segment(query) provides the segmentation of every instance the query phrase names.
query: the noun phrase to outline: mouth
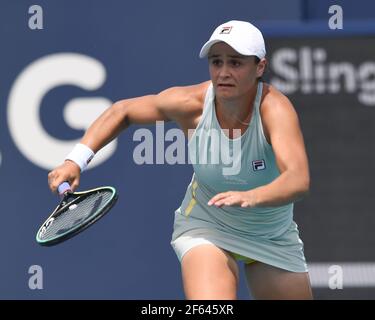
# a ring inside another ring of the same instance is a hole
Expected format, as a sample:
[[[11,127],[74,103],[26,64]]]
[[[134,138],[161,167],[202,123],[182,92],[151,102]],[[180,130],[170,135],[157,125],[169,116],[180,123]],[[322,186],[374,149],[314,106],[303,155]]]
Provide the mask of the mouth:
[[[216,86],[222,88],[231,88],[235,86],[232,84],[220,83]]]

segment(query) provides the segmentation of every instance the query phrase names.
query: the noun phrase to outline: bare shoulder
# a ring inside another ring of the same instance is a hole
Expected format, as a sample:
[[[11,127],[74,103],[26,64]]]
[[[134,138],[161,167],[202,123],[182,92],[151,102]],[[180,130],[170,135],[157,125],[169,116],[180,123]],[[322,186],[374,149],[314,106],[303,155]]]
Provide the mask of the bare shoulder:
[[[274,87],[268,84],[264,84],[264,88],[262,97],[261,108],[260,110],[263,128],[264,133],[267,140],[270,144],[273,144],[272,137],[278,132],[290,130],[294,132],[295,134],[299,134],[300,128],[298,116],[291,101],[282,93]]]
[[[169,88],[159,93],[156,97],[158,109],[163,113],[167,115],[169,119],[177,120],[183,117],[193,116],[201,113],[202,112],[205,96],[207,89],[211,81],[206,81],[201,83],[193,85],[188,86],[174,87]]]
[[[264,84],[263,94],[262,97],[261,110],[262,118],[264,117],[269,118],[267,117],[279,116],[288,114],[290,115],[295,114],[295,110],[290,100],[282,93],[274,87],[268,84]]]

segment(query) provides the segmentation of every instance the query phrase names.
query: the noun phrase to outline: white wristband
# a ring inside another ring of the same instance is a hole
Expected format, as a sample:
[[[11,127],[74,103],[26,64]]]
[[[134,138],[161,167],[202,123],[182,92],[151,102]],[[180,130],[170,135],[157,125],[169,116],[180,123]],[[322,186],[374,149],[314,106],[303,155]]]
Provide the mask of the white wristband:
[[[64,160],[70,160],[74,162],[80,167],[82,173],[85,169],[86,169],[89,163],[93,158],[95,154],[90,148],[83,144],[79,143],[80,144],[76,144],[76,145],[73,149],[67,156]]]

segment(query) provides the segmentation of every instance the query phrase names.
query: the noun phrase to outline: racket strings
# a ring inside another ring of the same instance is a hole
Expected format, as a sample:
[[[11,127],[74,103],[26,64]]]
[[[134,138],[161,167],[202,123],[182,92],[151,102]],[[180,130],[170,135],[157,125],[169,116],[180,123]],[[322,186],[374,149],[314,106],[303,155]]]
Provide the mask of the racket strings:
[[[103,190],[86,196],[79,201],[75,202],[75,201],[70,205],[66,206],[59,215],[53,218],[42,231],[39,235],[40,239],[45,240],[59,236],[68,232],[73,229],[74,229],[92,219],[98,214],[99,214],[106,205],[113,197],[113,192],[107,190]]]

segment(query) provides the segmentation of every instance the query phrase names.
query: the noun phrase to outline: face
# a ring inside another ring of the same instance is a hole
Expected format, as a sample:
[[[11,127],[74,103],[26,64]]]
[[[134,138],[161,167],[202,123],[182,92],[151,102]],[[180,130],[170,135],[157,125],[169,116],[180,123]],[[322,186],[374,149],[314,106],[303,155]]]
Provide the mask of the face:
[[[262,59],[257,65],[254,56],[244,56],[235,51],[232,47],[223,42],[220,42],[213,45],[210,50],[208,55],[209,69],[211,78],[215,91],[217,97],[224,99],[234,99],[247,94],[254,88],[257,78],[262,76],[265,66],[265,59]]]

